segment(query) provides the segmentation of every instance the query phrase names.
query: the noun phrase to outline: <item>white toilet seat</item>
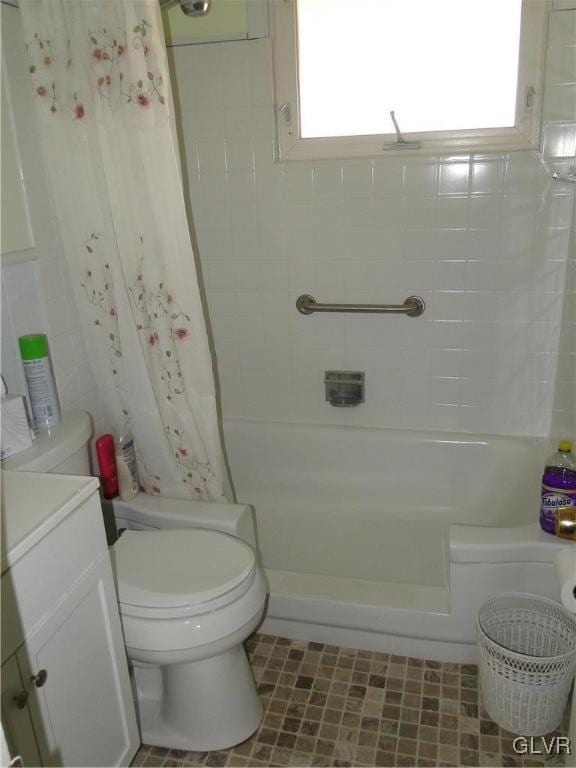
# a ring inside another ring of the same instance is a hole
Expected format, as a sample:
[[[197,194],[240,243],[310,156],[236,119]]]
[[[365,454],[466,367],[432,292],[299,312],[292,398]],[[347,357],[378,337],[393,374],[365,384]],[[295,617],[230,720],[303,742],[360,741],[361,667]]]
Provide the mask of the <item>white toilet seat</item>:
[[[124,615],[154,619],[181,618],[217,610],[239,598],[249,587],[253,580],[256,562],[253,550],[240,540],[221,532],[199,529],[170,529],[153,531],[126,531],[114,545],[111,553],[116,576],[120,611]]]

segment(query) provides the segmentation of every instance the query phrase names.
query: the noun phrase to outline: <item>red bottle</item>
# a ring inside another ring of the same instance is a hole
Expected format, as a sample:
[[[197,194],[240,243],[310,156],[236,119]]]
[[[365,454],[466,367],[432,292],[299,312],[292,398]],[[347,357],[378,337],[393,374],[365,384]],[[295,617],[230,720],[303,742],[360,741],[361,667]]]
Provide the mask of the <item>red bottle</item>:
[[[115,457],[115,444],[113,434],[104,434],[96,440],[95,445],[103,496],[108,499],[118,496],[119,491],[116,462]]]

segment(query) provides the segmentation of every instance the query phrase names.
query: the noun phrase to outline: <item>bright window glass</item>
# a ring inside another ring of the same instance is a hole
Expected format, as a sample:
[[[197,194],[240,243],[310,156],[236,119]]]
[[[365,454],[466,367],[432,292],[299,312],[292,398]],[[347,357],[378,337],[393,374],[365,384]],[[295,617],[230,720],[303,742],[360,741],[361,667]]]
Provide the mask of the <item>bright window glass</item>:
[[[328,137],[394,133],[389,113],[393,109],[403,133],[509,127],[515,124],[520,36],[521,0],[297,0],[298,20],[298,54],[301,138]]]

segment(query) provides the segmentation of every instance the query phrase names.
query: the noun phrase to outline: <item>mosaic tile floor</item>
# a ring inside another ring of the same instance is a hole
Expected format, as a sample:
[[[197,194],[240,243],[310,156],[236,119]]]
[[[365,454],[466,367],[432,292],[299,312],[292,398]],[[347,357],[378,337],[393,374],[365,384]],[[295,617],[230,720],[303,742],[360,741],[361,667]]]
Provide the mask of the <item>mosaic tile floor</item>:
[[[504,731],[488,718],[479,703],[477,666],[441,663],[258,634],[250,638],[246,644],[264,707],[264,719],[258,731],[248,740],[232,749],[213,752],[188,752],[143,745],[135,757],[133,766],[520,766],[564,765],[564,757],[523,756],[515,754],[512,745],[514,734]]]

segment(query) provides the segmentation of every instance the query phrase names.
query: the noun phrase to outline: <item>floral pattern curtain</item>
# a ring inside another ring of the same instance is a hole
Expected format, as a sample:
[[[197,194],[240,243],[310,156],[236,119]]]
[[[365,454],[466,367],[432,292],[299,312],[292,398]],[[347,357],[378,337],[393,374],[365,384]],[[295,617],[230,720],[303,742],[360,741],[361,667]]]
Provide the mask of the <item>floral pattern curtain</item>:
[[[30,76],[41,122],[45,157],[72,282],[107,420],[118,433],[128,427],[134,434],[142,485],[145,492],[223,501],[223,466],[212,365],[184,202],[167,60],[157,0],[20,0]]]

